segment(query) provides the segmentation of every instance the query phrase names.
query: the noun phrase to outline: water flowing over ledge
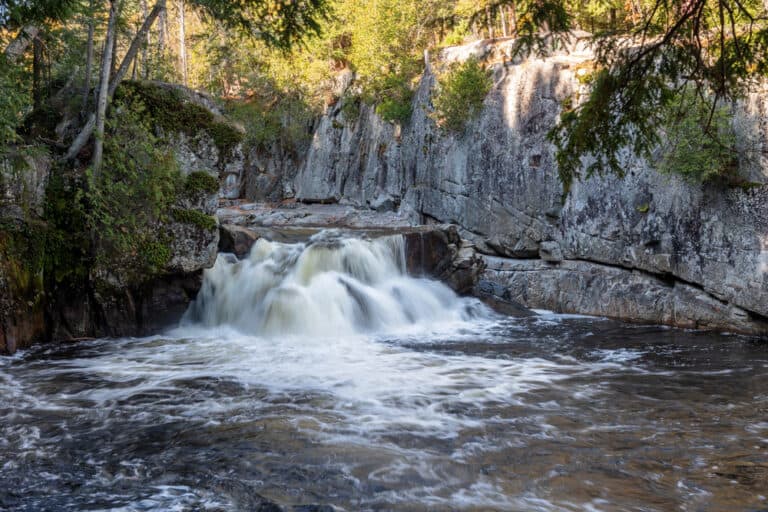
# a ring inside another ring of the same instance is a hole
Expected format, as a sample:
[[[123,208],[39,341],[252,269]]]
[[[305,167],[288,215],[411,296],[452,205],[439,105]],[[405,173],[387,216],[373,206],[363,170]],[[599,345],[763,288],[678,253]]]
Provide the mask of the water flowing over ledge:
[[[290,244],[258,239],[246,259],[238,260],[231,255],[220,254],[213,269],[205,271],[202,289],[183,320],[183,325],[198,324],[209,327],[230,325],[252,335],[346,335],[365,332],[394,331],[413,325],[465,321],[491,314],[477,300],[459,297],[445,285],[435,281],[407,276],[404,235],[381,236],[372,240],[348,237],[332,230],[313,235],[307,242]]]

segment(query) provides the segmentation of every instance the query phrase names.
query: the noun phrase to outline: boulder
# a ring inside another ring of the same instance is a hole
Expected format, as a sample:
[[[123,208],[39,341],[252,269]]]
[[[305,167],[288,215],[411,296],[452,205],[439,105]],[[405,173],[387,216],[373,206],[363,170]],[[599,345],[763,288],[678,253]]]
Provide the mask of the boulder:
[[[473,245],[461,239],[456,226],[431,226],[404,233],[405,244],[406,270],[411,275],[429,277],[441,281],[460,294],[466,294],[472,291],[478,279],[484,268],[484,262],[477,254]]]
[[[252,246],[261,237],[258,233],[250,229],[231,224],[221,224],[220,229],[219,251],[225,253],[230,253],[234,254],[239,258],[243,258],[248,255]]]

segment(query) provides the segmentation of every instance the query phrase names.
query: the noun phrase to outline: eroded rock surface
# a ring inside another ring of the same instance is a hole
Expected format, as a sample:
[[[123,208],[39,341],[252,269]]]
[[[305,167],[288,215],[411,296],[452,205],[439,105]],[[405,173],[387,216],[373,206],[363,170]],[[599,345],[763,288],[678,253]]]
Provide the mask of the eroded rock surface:
[[[661,175],[645,160],[625,157],[626,178],[596,176],[575,184],[563,203],[552,147],[545,137],[557,121],[564,102],[577,102],[588,90],[577,78],[591,64],[592,52],[577,40],[568,51],[544,59],[512,60],[509,53],[510,42],[484,42],[443,50],[442,61],[460,61],[472,55],[485,59],[493,70],[494,85],[478,118],[457,135],[440,130],[429,116],[435,75],[428,69],[414,97],[412,120],[401,127],[384,122],[366,105],[354,119],[346,119],[340,108],[333,108],[320,120],[311,146],[293,184],[298,201],[335,202],[373,209],[388,209],[417,223],[453,223],[482,253],[516,259],[541,260],[534,274],[520,267],[505,272],[522,274],[520,278],[499,277],[495,289],[530,306],[546,307],[565,312],[599,314],[628,320],[762,333],[762,318],[768,316],[768,165],[763,149],[768,143],[768,97],[758,89],[733,108],[733,121],[742,149],[742,174],[757,185],[748,189],[688,183],[677,177]],[[674,282],[673,293],[649,292],[661,302],[646,300],[647,294],[617,292],[622,289],[654,288],[656,282]],[[582,276],[593,275],[615,294],[606,304]],[[541,286],[538,294],[525,293],[533,276],[552,285]],[[562,276],[566,270],[575,274],[566,287]],[[563,262],[559,268],[544,264]]]

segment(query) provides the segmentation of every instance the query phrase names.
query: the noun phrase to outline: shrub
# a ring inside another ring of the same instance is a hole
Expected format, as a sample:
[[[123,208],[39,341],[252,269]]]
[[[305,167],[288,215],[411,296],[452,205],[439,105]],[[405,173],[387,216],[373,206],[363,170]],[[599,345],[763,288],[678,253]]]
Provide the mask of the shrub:
[[[226,103],[226,112],[229,117],[242,124],[246,129],[245,139],[248,145],[264,150],[279,142],[285,150],[296,152],[311,140],[311,132],[310,127],[317,112],[313,111],[310,105],[305,102],[300,95],[287,93],[276,89],[272,84],[264,84],[263,94],[246,100],[230,101]]]
[[[411,85],[411,75],[414,71],[410,66],[407,71],[399,73],[390,73],[374,81],[370,81],[366,84],[367,94],[366,101],[376,104],[376,113],[387,122],[405,123],[410,119],[412,112],[412,105],[413,91]]]
[[[133,101],[128,109],[125,104],[116,103],[108,120],[108,135],[105,139],[103,170],[99,173],[87,172],[88,185],[85,189],[85,197],[87,225],[93,234],[96,263],[103,268],[117,268],[127,283],[138,283],[163,270],[166,256],[170,256],[170,250],[163,250],[158,247],[171,242],[162,240],[160,225],[167,220],[168,212],[176,200],[183,183],[174,154],[168,146],[161,143],[151,130],[151,122],[139,101]]]
[[[187,194],[191,196],[196,196],[200,194],[212,194],[218,192],[219,188],[219,184],[218,179],[203,171],[195,171],[188,175],[184,184],[184,189]]]
[[[462,63],[453,64],[448,71],[439,77],[437,93],[433,99],[436,119],[439,126],[448,130],[458,132],[464,129],[466,123],[474,117],[481,111],[483,102],[492,86],[491,72],[483,67],[477,59],[472,58]]]
[[[715,105],[713,110],[711,103],[692,93],[684,93],[676,96],[670,104],[665,127],[665,135],[658,168],[661,172],[677,174],[692,182],[703,182],[720,179],[730,182],[738,181],[738,165],[735,133],[730,121],[729,109],[722,105]]]

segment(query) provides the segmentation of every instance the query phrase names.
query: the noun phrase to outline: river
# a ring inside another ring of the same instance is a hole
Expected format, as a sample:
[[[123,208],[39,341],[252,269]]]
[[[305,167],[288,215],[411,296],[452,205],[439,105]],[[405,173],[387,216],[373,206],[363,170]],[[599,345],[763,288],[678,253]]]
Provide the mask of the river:
[[[246,261],[220,255],[197,300],[179,327],[159,336],[40,346],[0,360],[0,509],[18,511],[103,510],[117,511],[278,510],[346,510],[699,511],[768,509],[768,344],[743,337],[623,324],[603,319],[538,312],[525,318],[499,316],[474,299],[458,297],[441,284],[403,275],[402,240],[393,236],[372,241],[344,238],[332,232],[300,245],[259,241]]]

